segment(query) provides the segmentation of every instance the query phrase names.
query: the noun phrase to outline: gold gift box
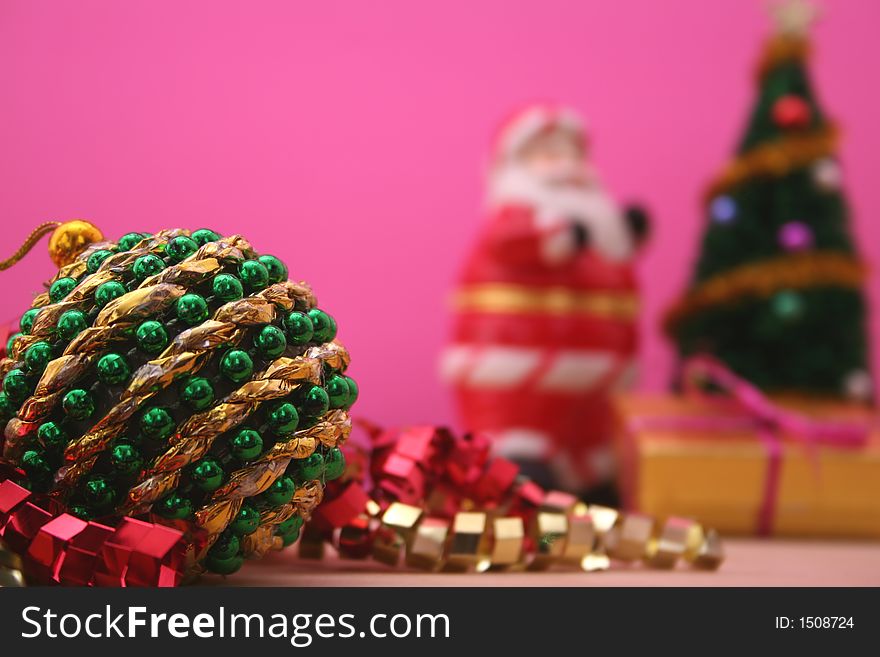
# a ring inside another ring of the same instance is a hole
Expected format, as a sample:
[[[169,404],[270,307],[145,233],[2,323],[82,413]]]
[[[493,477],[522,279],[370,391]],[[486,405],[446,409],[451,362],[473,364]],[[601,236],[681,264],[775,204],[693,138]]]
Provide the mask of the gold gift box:
[[[725,534],[755,534],[764,500],[770,458],[767,445],[760,437],[754,419],[733,404],[668,395],[624,395],[615,400],[617,419],[617,445],[621,468],[621,489],[626,507],[660,517],[672,515],[693,517]],[[781,433],[781,467],[771,529],[773,535],[880,538],[880,432],[869,408],[841,403],[787,399],[778,401],[781,406],[818,420],[848,421],[873,426],[864,445],[856,448],[822,444],[810,448],[790,435]],[[715,429],[702,426],[718,424]]]

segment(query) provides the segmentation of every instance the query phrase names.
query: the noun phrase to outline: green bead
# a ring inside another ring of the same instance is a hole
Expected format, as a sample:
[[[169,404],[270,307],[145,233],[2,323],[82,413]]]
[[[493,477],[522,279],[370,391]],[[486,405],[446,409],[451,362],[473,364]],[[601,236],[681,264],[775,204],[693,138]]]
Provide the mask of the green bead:
[[[279,534],[282,539],[282,543],[283,547],[287,547],[294,543],[299,537],[300,532],[299,528],[296,529],[284,534]]]
[[[76,279],[69,277],[65,277],[57,280],[51,284],[49,291],[50,300],[54,303],[58,303],[62,300],[76,287],[77,283]]]
[[[113,255],[112,251],[104,249],[99,249],[101,250],[94,251],[89,257],[87,261],[87,272],[91,274],[96,272],[101,266],[106,259]]]
[[[266,325],[258,332],[254,338],[254,344],[257,350],[263,358],[270,359],[274,359],[283,354],[287,346],[287,342],[283,331],[277,327],[272,325]]]
[[[244,504],[236,517],[230,525],[231,532],[238,536],[250,534],[256,530],[260,523],[260,513],[256,508],[249,504]]]
[[[240,549],[240,541],[238,537],[230,532],[223,532],[209,550],[209,555],[218,559],[228,559],[237,555]]]
[[[19,404],[27,398],[31,393],[32,388],[31,383],[24,371],[20,369],[13,369],[8,372],[3,381],[3,391],[11,402]]]
[[[32,450],[28,450],[22,455],[21,462],[22,466],[31,481],[41,482],[51,477],[52,471],[48,463],[42,455],[36,451]]]
[[[66,445],[68,441],[68,437],[65,431],[55,421],[48,421],[40,425],[37,431],[37,435],[39,442],[43,445],[46,450],[51,451],[58,450]]]
[[[67,512],[76,517],[82,520],[89,521],[92,517],[92,515],[84,505],[75,504],[68,507]]]
[[[14,344],[17,338],[24,334],[20,333],[22,332],[18,332],[11,335],[8,339],[6,345],[6,353],[7,357],[11,357],[12,352]]]
[[[132,271],[136,279],[140,281],[157,274],[165,269],[165,264],[163,260],[154,254],[147,254],[137,258],[133,264]]]
[[[280,506],[288,503],[293,497],[296,487],[292,478],[286,476],[282,476],[270,485],[270,486],[261,496],[262,500],[273,506]]]
[[[192,409],[196,411],[201,411],[206,409],[213,403],[215,396],[214,388],[210,381],[203,377],[194,377],[185,381],[180,392],[181,400],[185,403]]]
[[[324,472],[324,456],[319,452],[314,452],[313,454],[299,462],[299,470],[298,475],[301,480],[309,480],[320,479]]]
[[[83,496],[88,505],[94,508],[100,509],[108,507],[113,503],[116,496],[116,492],[109,481],[104,477],[100,476],[96,476],[87,481],[83,492]]]
[[[121,355],[117,353],[108,353],[101,357],[97,364],[97,375],[99,380],[106,385],[119,385],[127,381],[131,374],[130,368],[125,358]]]
[[[325,312],[319,309],[310,309],[308,314],[314,328],[313,341],[320,343],[324,343],[332,341],[336,337],[337,327],[335,320]]]
[[[146,410],[141,417],[140,422],[140,427],[143,434],[149,438],[156,440],[164,440],[173,434],[176,425],[173,418],[166,408],[157,407],[153,407]]]
[[[117,243],[117,245],[120,251],[129,251],[144,239],[144,237],[141,233],[131,232],[121,237]]]
[[[126,293],[124,285],[117,281],[109,281],[99,286],[95,292],[95,301],[98,307],[102,308],[111,301],[120,297]]]
[[[64,340],[71,340],[83,330],[87,327],[87,320],[86,316],[82,311],[76,310],[69,310],[60,316],[56,326],[59,337]]]
[[[235,383],[240,383],[249,379],[253,372],[253,363],[251,358],[248,353],[242,350],[233,349],[227,352],[221,360],[220,367],[221,373]]]
[[[178,301],[176,307],[176,313],[178,318],[183,322],[191,326],[197,325],[209,318],[209,309],[206,301],[201,295],[190,293],[182,296]]]
[[[230,452],[237,458],[243,461],[248,461],[254,459],[262,452],[263,446],[263,441],[261,436],[255,429],[243,428],[230,440]]]
[[[346,381],[348,385],[349,389],[349,398],[346,405],[346,408],[350,408],[355,402],[359,396],[359,388],[355,380],[349,377],[346,377]]]
[[[309,343],[313,339],[314,331],[312,322],[308,315],[298,311],[294,311],[289,314],[287,321],[287,334],[289,339],[292,344],[300,345]]]
[[[322,415],[329,409],[330,401],[327,392],[322,388],[318,386],[313,386],[303,397],[301,403],[301,407],[305,416],[316,417]]]
[[[270,255],[263,255],[258,258],[259,262],[263,264],[268,273],[268,279],[269,283],[277,283],[287,280],[288,274],[288,269],[281,260],[274,256]]]
[[[299,416],[296,408],[291,402],[284,402],[275,406],[271,411],[268,418],[268,422],[275,434],[282,435],[293,433],[296,429],[299,423]]]
[[[163,350],[169,343],[169,339],[168,334],[165,328],[160,322],[153,320],[149,320],[140,324],[137,329],[135,335],[138,346],[143,351],[149,354],[157,354]]]
[[[221,235],[212,230],[203,228],[197,230],[192,233],[191,237],[199,246],[203,246],[208,243],[217,241],[221,239]]]
[[[63,398],[62,404],[65,412],[68,416],[76,420],[84,420],[90,417],[95,411],[95,403],[91,393],[83,389],[72,389]]]
[[[326,480],[333,480],[339,478],[344,473],[346,464],[345,458],[343,452],[338,448],[333,448],[327,452],[324,459],[325,465],[324,473]]]
[[[241,263],[239,274],[241,279],[245,286],[252,290],[259,290],[265,288],[269,282],[269,274],[265,266],[257,260],[248,260]]]
[[[154,507],[154,511],[159,515],[165,518],[172,519],[186,519],[192,516],[193,510],[192,502],[188,498],[184,497],[177,493],[172,493],[158,502]]]
[[[139,451],[134,446],[127,444],[121,444],[114,446],[111,450],[111,464],[115,471],[121,474],[132,474],[139,471],[143,464],[143,460]]]
[[[345,376],[339,375],[332,375],[326,383],[326,389],[329,399],[330,408],[342,408],[347,405],[349,397],[349,387]]]
[[[210,554],[205,558],[205,565],[210,572],[221,575],[229,575],[238,571],[242,566],[245,558],[241,555],[236,555],[223,560]]]
[[[29,373],[36,375],[42,374],[46,366],[52,358],[52,353],[51,346],[46,342],[43,341],[32,344],[26,351],[24,357],[24,364]]]
[[[227,302],[237,300],[243,297],[243,287],[241,281],[231,274],[219,274],[213,278],[212,288],[213,294],[222,301]]]
[[[203,491],[210,492],[215,490],[222,485],[225,475],[224,471],[218,463],[212,459],[204,459],[195,465],[192,469],[191,474],[191,478],[194,484]]]
[[[165,254],[169,257],[172,262],[180,262],[192,255],[198,250],[198,244],[190,237],[181,235],[175,237],[168,241],[165,247]]]
[[[20,321],[20,330],[22,334],[29,335],[34,323],[36,316],[40,313],[40,308],[32,308],[24,313]]]
[[[303,524],[303,518],[298,515],[292,515],[289,519],[279,523],[276,527],[276,533],[280,535],[286,534],[301,528]]]
[[[771,301],[774,314],[786,321],[792,321],[797,319],[802,315],[804,308],[802,297],[796,292],[789,290],[784,290],[775,294]]]
[[[0,417],[4,422],[10,418],[16,411],[5,392],[0,392]]]

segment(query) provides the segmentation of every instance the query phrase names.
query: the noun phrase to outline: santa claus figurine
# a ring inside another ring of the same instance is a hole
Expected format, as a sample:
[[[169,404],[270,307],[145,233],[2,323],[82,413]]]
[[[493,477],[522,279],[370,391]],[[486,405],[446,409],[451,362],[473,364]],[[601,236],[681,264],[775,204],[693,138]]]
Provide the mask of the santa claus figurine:
[[[606,193],[589,161],[589,139],[577,114],[566,107],[532,106],[515,115],[500,131],[488,177],[487,219],[475,247],[468,258],[455,293],[453,338],[442,359],[442,375],[454,388],[462,422],[468,430],[490,433],[496,452],[519,463],[539,483],[564,487],[576,492],[591,490],[605,499],[614,471],[609,394],[633,379],[637,337],[637,296],[632,260],[647,231],[646,215],[635,207],[623,211]]]

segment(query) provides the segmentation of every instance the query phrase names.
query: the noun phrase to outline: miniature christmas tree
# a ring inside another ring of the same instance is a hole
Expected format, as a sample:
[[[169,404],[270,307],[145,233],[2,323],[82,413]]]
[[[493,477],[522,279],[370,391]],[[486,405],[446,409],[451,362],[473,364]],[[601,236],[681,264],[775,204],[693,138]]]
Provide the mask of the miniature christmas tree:
[[[732,162],[710,186],[706,201],[708,218],[690,289],[669,312],[666,325],[683,357],[699,353],[710,353],[757,385],[769,391],[810,393],[866,399],[871,395],[871,383],[866,367],[868,345],[865,332],[865,304],[862,292],[866,272],[857,255],[849,233],[847,204],[840,188],[841,171],[836,161],[837,131],[818,104],[807,74],[808,41],[806,32],[816,12],[806,2],[792,1],[775,6],[777,30],[767,43],[758,71],[759,95],[741,143]]]

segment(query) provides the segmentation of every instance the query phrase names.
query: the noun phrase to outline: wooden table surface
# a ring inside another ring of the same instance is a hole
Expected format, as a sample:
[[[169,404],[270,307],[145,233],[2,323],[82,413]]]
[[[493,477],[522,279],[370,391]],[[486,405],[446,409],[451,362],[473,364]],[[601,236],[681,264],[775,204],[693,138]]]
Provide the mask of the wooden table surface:
[[[295,548],[247,564],[232,577],[206,576],[201,579],[203,585],[266,586],[378,586],[404,587],[409,586],[768,586],[880,586],[880,542],[804,541],[770,539],[726,539],[724,545],[727,557],[720,569],[714,573],[681,567],[670,571],[659,571],[636,566],[614,565],[610,571],[590,573],[567,570],[474,574],[428,573],[390,568],[376,562],[343,560],[331,555],[323,561],[301,560],[295,554]]]

